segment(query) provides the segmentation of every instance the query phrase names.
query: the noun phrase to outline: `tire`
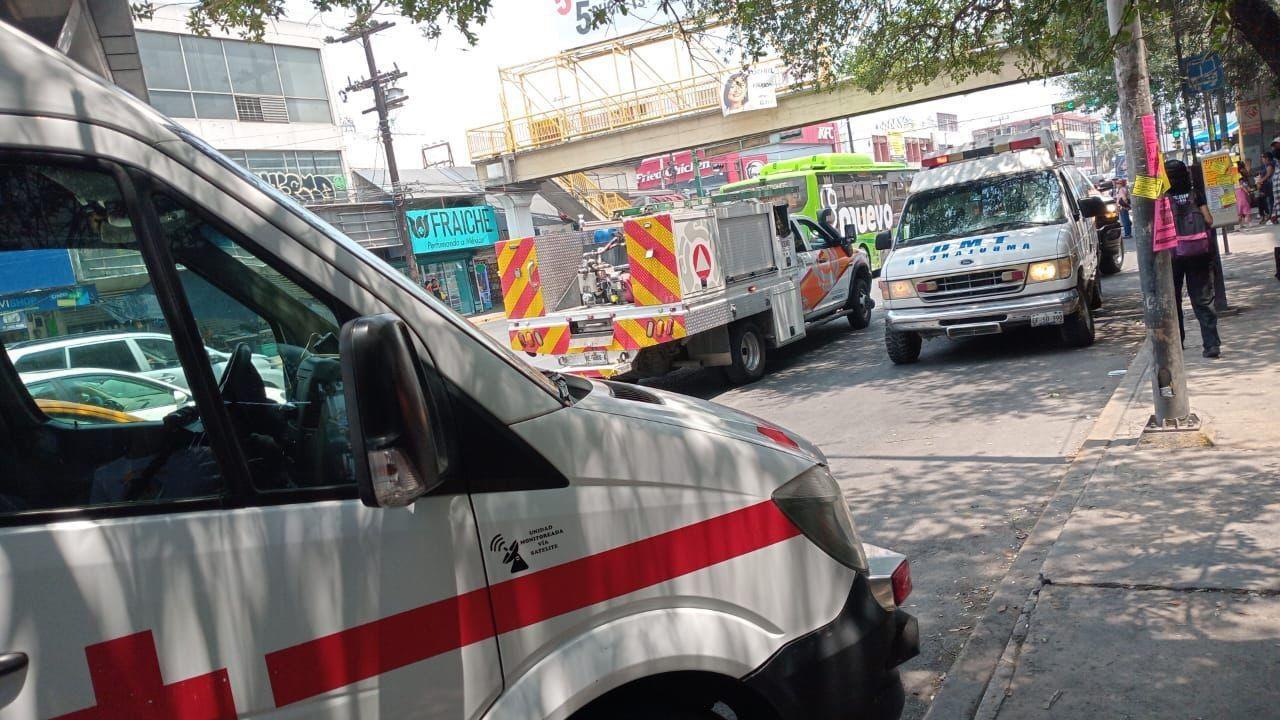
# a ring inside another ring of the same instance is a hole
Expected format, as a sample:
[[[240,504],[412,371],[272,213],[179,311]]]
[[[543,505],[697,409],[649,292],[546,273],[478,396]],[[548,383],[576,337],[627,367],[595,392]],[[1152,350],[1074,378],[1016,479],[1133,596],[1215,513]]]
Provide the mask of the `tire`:
[[[1114,238],[1100,244],[1099,259],[1099,269],[1103,275],[1113,275],[1119,273],[1123,268],[1126,252],[1123,239],[1117,232]]]
[[[1089,294],[1089,305],[1092,310],[1097,310],[1102,308],[1104,303],[1100,281],[1095,280],[1091,285],[1091,290]]]
[[[1060,330],[1062,341],[1070,347],[1088,347],[1094,343],[1096,331],[1092,309],[1088,300],[1092,291],[1082,292],[1082,297],[1086,299],[1081,305],[1077,312],[1066,318]]]
[[[732,364],[724,368],[724,373],[727,380],[734,385],[741,385],[756,381],[765,374],[766,346],[764,338],[755,324],[750,321],[743,321],[730,326],[729,333],[730,349]]]
[[[852,329],[857,330],[865,329],[870,323],[874,302],[871,297],[871,280],[867,274],[859,272],[852,280],[852,286],[849,299],[846,306],[848,313],[846,317]]]
[[[911,364],[918,361],[922,345],[922,338],[918,333],[910,332],[896,331],[886,327],[885,336],[885,343],[888,354],[894,364]]]

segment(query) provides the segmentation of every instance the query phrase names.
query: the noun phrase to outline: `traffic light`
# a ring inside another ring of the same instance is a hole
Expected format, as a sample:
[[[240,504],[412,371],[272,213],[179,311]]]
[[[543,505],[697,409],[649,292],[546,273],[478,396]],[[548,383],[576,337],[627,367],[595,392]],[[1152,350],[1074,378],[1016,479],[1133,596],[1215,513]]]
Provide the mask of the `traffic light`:
[[[1063,102],[1053,103],[1051,107],[1053,115],[1075,111],[1077,102],[1074,100],[1068,100]]]
[[[1174,139],[1180,138],[1181,132],[1180,128],[1175,128],[1171,130],[1171,134]]]

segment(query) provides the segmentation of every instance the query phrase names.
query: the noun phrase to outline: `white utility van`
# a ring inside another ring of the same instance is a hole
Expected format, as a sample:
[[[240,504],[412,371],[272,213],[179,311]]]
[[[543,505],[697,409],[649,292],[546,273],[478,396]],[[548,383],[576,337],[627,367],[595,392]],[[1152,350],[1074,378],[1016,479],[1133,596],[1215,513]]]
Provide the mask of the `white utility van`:
[[[0,358],[0,718],[709,718],[897,717],[903,698],[895,667],[917,652],[916,620],[899,608],[911,587],[904,557],[860,543],[847,502],[816,446],[764,420],[675,394],[536,372],[400,274],[165,117],[0,22],[0,281],[24,298],[0,325],[4,348],[40,332],[61,336],[118,326],[171,336],[191,396],[160,422],[66,401],[52,420],[31,397],[6,350]],[[284,401],[271,401],[253,358],[257,353],[284,371]],[[218,378],[206,347],[241,337]]]
[[[886,345],[890,358],[898,364],[918,361],[923,338],[943,336],[951,338],[1000,333],[1016,327],[1058,326],[1066,344],[1085,347],[1094,341],[1093,311],[1101,306],[1097,218],[1105,213],[1105,200],[1095,194],[1089,181],[1064,155],[1064,145],[1050,130],[1027,135],[974,144],[924,160],[925,169],[915,175],[897,227],[876,237],[878,250],[892,250],[882,269],[880,287],[886,309]]]

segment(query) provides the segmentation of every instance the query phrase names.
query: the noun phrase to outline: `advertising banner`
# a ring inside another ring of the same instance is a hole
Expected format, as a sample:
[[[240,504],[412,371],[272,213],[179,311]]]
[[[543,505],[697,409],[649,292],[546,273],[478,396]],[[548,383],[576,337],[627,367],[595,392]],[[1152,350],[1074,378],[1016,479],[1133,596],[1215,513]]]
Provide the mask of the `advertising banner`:
[[[500,239],[495,211],[490,205],[421,210],[410,210],[405,213],[406,222],[415,254],[424,254],[466,249],[492,245]]]
[[[695,185],[694,180],[692,157],[689,150],[671,155],[647,158],[636,167],[636,187],[640,190],[677,189],[689,189]],[[760,170],[767,161],[767,156],[758,154],[744,155],[735,152],[709,157],[699,157],[700,177],[705,189],[758,176]]]
[[[738,113],[776,107],[776,76],[771,70],[743,70],[721,75],[721,91],[722,113],[726,116]]]
[[[1239,173],[1229,151],[1217,151],[1200,156],[1207,202],[1214,220],[1213,227],[1225,227],[1234,225],[1238,219],[1235,204],[1235,191],[1239,178]]]
[[[891,159],[901,161],[905,161],[906,157],[906,150],[905,133],[901,131],[890,131],[887,135]]]

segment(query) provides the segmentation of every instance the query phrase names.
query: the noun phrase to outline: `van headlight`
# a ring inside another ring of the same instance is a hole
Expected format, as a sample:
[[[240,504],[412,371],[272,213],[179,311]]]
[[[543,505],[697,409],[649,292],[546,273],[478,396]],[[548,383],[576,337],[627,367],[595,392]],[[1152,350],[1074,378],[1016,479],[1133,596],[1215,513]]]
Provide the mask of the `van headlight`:
[[[890,280],[892,281],[880,280],[880,286],[881,294],[883,298],[891,300],[914,298],[917,294],[914,283],[909,280]]]
[[[1027,278],[1029,283],[1044,282],[1070,278],[1073,264],[1069,256],[1056,259],[1031,263],[1028,269]]]
[[[855,527],[852,515],[839,486],[825,466],[818,465],[811,468],[777,489],[771,498],[787,518],[812,542],[838,562],[856,571],[867,573],[868,565],[864,549]]]

